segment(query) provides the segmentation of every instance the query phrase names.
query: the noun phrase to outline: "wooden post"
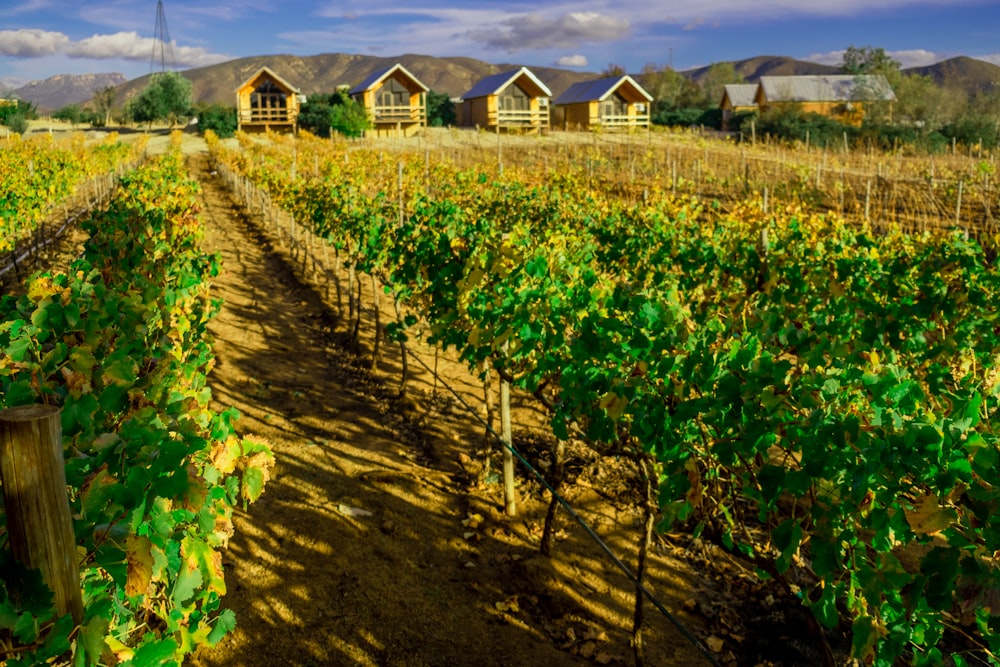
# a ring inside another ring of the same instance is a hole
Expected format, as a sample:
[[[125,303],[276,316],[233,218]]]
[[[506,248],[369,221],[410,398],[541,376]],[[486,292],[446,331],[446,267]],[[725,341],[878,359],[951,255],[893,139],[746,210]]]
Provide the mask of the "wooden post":
[[[501,436],[506,446],[503,449],[503,475],[505,511],[508,516],[516,516],[516,503],[514,479],[514,465],[513,454],[510,448],[512,444],[512,435],[510,383],[501,379],[500,387],[501,417]]]
[[[71,613],[77,625],[84,619],[77,552],[67,492],[61,430],[60,410],[57,406],[31,405],[0,410],[0,473],[11,554],[26,567],[40,569],[45,582],[54,593],[56,607],[60,614]]]
[[[872,183],[870,179],[869,179],[866,184],[865,209],[864,207],[864,218],[866,222],[870,221],[870,207],[871,193]]]
[[[964,181],[960,180],[958,184],[957,198],[955,214],[955,225],[960,227],[961,221],[961,213],[962,201],[964,185]]]

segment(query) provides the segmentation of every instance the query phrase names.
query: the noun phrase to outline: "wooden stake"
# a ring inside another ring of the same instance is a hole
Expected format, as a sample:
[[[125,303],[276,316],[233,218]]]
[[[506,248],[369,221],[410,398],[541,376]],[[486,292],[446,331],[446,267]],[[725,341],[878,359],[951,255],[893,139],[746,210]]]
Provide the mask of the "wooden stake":
[[[0,482],[3,494],[9,544],[13,557],[27,567],[40,569],[44,581],[55,594],[55,604],[60,614],[71,613],[77,625],[84,620],[77,551],[67,492],[61,430],[60,411],[57,406],[31,405],[0,410]]]
[[[506,446],[503,449],[503,473],[505,512],[508,516],[516,516],[516,502],[514,480],[514,458],[511,450],[512,436],[510,383],[501,379],[500,387],[501,415],[501,436]]]

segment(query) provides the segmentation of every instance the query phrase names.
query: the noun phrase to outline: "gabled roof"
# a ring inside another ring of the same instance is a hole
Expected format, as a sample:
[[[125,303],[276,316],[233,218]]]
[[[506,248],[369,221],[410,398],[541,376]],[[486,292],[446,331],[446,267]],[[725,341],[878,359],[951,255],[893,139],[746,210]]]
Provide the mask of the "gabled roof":
[[[750,107],[756,105],[755,98],[758,87],[758,84],[727,84],[724,88],[724,96],[723,101],[727,96],[732,107]]]
[[[628,75],[624,75],[589,81],[578,82],[572,85],[552,102],[555,106],[585,102],[603,101],[617,90],[623,86],[626,92],[625,96],[631,103],[643,100],[649,102],[653,101],[653,97]]]
[[[525,66],[519,69],[496,74],[483,78],[461,97],[465,100],[500,94],[510,83],[525,75],[541,94],[536,96],[542,96],[551,97],[551,91],[533,74]]]
[[[825,102],[872,101],[877,100],[888,101],[895,100],[895,95],[885,77],[881,75],[812,75],[810,76],[763,76],[760,80],[759,94],[763,94],[765,100],[771,102]]]
[[[402,65],[398,63],[387,68],[372,73],[361,82],[349,91],[350,96],[376,88],[382,84],[384,80],[397,71],[401,72],[411,81],[424,92],[429,91],[428,87],[421,82]]]
[[[276,82],[280,86],[286,89],[287,93],[299,94],[300,90],[278,75],[272,70],[266,66],[263,66],[236,88],[236,93],[251,84],[264,75],[266,75]]]

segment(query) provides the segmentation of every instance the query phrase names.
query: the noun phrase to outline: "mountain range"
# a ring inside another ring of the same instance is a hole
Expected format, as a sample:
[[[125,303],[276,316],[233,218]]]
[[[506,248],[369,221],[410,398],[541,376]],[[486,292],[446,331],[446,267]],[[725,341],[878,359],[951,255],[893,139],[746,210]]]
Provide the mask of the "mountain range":
[[[350,54],[322,54],[313,56],[273,55],[241,58],[210,66],[183,71],[184,76],[192,81],[194,99],[199,102],[235,105],[235,88],[265,65],[306,94],[334,91],[339,85],[353,86],[374,71],[400,63],[432,90],[458,98],[482,77],[520,67],[515,64],[493,64],[467,57],[441,58],[411,54],[391,58]],[[86,102],[96,90],[111,85],[118,87],[118,102],[122,104],[148,85],[149,75],[127,81],[122,74],[59,75],[42,81],[34,81],[5,93],[0,80],[0,96],[13,95],[32,102],[43,112],[54,110],[66,105]],[[930,66],[904,69],[904,73],[915,73],[931,77],[937,84],[964,91],[969,95],[988,90],[1000,90],[1000,66],[966,57],[956,57]],[[752,84],[762,76],[822,74],[837,73],[837,67],[780,56],[759,56],[732,62],[737,72]],[[549,67],[530,67],[531,71],[551,89],[556,97],[574,83],[595,78],[600,74]],[[705,67],[680,72],[696,82],[704,77],[709,68]]]

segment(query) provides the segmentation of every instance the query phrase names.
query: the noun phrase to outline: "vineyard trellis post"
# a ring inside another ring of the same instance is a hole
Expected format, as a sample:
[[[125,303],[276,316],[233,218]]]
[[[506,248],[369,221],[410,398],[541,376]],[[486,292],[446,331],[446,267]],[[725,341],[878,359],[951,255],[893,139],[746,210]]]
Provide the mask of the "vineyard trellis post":
[[[60,409],[50,405],[28,405],[0,410],[0,474],[10,549],[14,558],[28,568],[39,568],[45,582],[53,592],[57,610],[62,614],[71,613],[77,625],[83,621],[83,609],[76,546],[68,497],[63,454]]]
[[[510,382],[501,375],[500,384],[501,437],[504,443],[503,452],[503,476],[505,512],[508,516],[517,516],[514,477],[514,459],[512,449],[511,390]],[[504,352],[508,350],[508,345],[505,341]]]

